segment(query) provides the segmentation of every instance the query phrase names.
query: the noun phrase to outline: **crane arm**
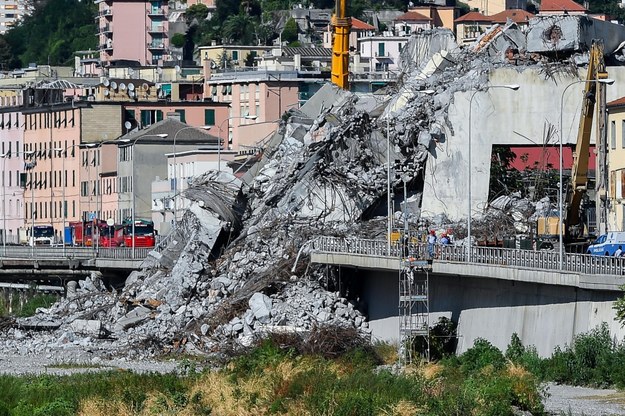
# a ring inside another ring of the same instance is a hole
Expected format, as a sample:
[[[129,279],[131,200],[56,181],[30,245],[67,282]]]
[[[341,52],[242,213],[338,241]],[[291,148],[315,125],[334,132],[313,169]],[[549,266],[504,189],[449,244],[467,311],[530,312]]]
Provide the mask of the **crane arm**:
[[[335,7],[335,12],[332,18],[333,34],[331,73],[331,82],[343,89],[349,89],[349,84],[348,76],[349,72],[349,36],[351,25],[351,18],[347,16],[346,4],[347,0],[336,0]]]
[[[595,40],[591,47],[586,81],[584,91],[582,109],[571,175],[572,190],[569,196],[565,231],[569,237],[573,228],[581,223],[580,214],[581,202],[586,190],[589,159],[589,148],[593,117],[597,99],[601,100],[604,96],[603,91],[605,85],[595,81],[608,78],[605,66],[603,45],[601,41]],[[603,107],[600,102],[599,108]]]

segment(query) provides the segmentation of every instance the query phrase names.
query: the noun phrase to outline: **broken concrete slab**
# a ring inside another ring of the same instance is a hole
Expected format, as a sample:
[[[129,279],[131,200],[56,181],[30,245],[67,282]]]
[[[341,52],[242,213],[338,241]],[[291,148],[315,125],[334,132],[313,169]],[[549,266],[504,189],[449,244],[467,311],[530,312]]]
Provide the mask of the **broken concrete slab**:
[[[584,52],[589,50],[594,39],[602,39],[604,43],[604,50],[607,55],[613,53],[625,39],[625,26],[581,15],[558,15],[556,16],[540,16],[530,19],[527,35],[527,51],[534,53],[546,53],[558,51]]]
[[[126,314],[120,319],[115,323],[114,329],[117,333],[117,331],[125,330],[149,318],[151,310],[142,306],[140,306],[135,308]]]
[[[76,319],[70,324],[70,328],[76,333],[85,335],[100,336],[102,329],[102,322],[99,320],[94,320]]]
[[[491,58],[493,62],[506,62],[508,58],[506,53],[510,50],[516,51],[525,50],[527,45],[527,41],[525,35],[515,22],[504,25],[495,25],[477,39],[473,48],[474,52],[480,52],[484,53]]]

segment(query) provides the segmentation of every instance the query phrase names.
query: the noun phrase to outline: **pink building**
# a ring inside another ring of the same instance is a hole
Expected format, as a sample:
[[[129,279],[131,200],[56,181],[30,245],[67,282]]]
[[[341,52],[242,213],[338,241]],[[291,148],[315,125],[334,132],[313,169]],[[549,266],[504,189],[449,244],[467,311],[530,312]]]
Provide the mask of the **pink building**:
[[[20,184],[20,174],[23,173],[24,166],[23,141],[23,120],[16,108],[3,110],[0,114],[0,134],[2,161],[2,204],[0,208],[3,220],[1,225],[7,243],[19,243],[19,229],[24,227],[24,192]]]
[[[228,139],[228,149],[237,151],[248,146],[252,146],[275,130],[282,115],[292,107],[299,105],[299,96],[300,80],[295,75],[283,74],[273,71],[251,71],[247,73],[239,73],[236,77],[225,74],[220,77],[212,77],[208,61],[204,61],[205,80],[204,99],[217,103],[228,103],[231,107],[229,117],[216,125],[217,129],[209,132],[224,140]]]
[[[81,110],[68,103],[51,106],[28,108],[22,110],[22,122],[24,126],[24,150],[27,154],[26,159],[27,174],[25,193],[25,224],[27,228],[33,225],[52,225],[59,240],[62,236],[64,223],[78,220],[80,213],[78,156],[81,133]]]
[[[138,61],[142,65],[157,65],[172,58],[169,53],[168,22],[167,18],[168,10],[168,2],[164,0],[143,1],[123,0],[96,0],[98,7],[97,19],[100,59],[104,63],[116,60],[131,60]]]

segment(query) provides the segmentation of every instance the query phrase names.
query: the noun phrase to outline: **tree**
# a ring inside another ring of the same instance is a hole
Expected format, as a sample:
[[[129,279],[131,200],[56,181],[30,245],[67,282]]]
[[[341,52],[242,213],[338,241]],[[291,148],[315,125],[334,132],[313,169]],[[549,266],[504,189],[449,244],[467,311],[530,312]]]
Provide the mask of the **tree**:
[[[252,17],[244,14],[236,14],[238,15],[231,16],[225,21],[222,27],[223,38],[233,44],[246,45],[251,44],[256,36],[256,26]]]
[[[171,43],[174,47],[178,48],[182,48],[185,44],[186,40],[185,35],[181,33],[175,33],[172,37],[171,39]]]
[[[282,41],[285,41],[289,43],[293,42],[298,40],[298,26],[294,18],[287,19],[287,21],[282,32]]]
[[[520,190],[524,190],[521,173],[512,167],[512,163],[516,158],[516,154],[510,150],[508,146],[493,146],[491,158],[491,166],[489,190],[489,201],[503,194],[509,194]]]
[[[208,15],[209,11],[206,5],[200,3],[192,5],[186,9],[185,14],[185,20],[187,25],[198,24],[206,19]]]

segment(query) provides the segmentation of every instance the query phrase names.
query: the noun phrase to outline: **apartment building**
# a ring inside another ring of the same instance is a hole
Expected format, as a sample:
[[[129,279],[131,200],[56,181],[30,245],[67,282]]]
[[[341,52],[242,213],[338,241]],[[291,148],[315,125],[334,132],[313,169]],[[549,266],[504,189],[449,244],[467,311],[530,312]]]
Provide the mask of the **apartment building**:
[[[172,59],[169,49],[168,24],[168,2],[164,0],[143,1],[123,0],[95,0],[98,7],[98,12],[96,19],[98,30],[98,49],[100,53],[100,60],[105,66],[115,60],[128,60],[138,62],[142,65],[160,65],[164,62]]]
[[[493,15],[509,9],[527,9],[527,0],[466,0],[465,3],[469,6],[471,10],[477,10],[484,15]],[[542,0],[542,3],[548,2],[553,0]]]
[[[14,108],[9,109],[3,108],[0,112],[0,136],[2,136],[1,148],[2,160],[2,174],[1,178],[2,190],[2,202],[1,209],[3,221],[2,226],[2,233],[6,238],[6,243],[17,243],[19,231],[25,222],[24,213],[24,192],[19,180],[25,168],[23,149],[23,125],[20,121],[20,112]]]
[[[607,127],[608,189],[608,222],[607,229],[610,231],[625,231],[625,96],[607,104],[608,116]]]
[[[33,6],[31,1],[19,0],[0,0],[0,34],[5,34],[10,29],[16,25],[19,21],[32,12]]]

